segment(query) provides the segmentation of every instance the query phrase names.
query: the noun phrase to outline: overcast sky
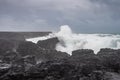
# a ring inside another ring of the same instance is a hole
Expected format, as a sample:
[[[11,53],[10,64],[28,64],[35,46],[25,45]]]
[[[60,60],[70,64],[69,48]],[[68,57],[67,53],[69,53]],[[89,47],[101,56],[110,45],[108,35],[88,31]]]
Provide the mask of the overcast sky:
[[[89,33],[120,33],[120,0],[0,0],[0,31],[57,31],[61,25],[69,25],[72,29],[74,32]]]

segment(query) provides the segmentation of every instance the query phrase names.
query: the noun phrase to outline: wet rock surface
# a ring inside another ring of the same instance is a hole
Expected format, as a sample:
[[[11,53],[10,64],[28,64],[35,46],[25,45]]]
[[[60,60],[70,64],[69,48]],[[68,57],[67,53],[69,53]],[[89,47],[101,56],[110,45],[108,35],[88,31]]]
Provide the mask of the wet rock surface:
[[[0,80],[119,80],[120,78],[120,50],[108,49],[109,48],[102,49],[97,53],[99,54],[94,54],[94,52],[93,50],[85,49],[76,50],[72,52],[72,55],[70,55],[66,53],[58,51],[55,50],[55,45],[60,41],[56,38],[53,38],[48,40],[42,41],[40,41],[36,44],[31,42],[25,41],[20,41],[15,50],[14,49],[14,45],[8,40],[0,40]]]

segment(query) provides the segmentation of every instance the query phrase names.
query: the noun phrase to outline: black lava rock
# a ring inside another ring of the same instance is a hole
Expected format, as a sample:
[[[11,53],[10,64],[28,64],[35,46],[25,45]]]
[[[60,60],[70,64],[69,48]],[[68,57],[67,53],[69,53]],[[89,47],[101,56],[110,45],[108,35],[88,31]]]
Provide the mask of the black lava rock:
[[[104,70],[115,72],[120,73],[120,55],[119,50],[117,50],[105,48],[106,49],[102,49],[98,52],[97,56],[99,57],[103,67],[107,69]]]
[[[14,49],[14,45],[12,41],[8,40],[0,39],[0,55],[3,56],[7,54],[9,52],[13,51]]]
[[[42,48],[47,49],[51,49],[52,50],[56,48],[56,44],[59,42],[58,38],[54,37],[56,38],[51,38],[46,40],[38,41],[37,45],[41,47]]]
[[[17,50],[17,51],[21,56],[32,55],[36,55],[36,53],[39,48],[39,46],[38,46],[34,43],[27,41],[23,41],[25,42],[21,42],[18,47]]]
[[[81,50],[77,50],[72,52],[72,55],[69,59],[72,64],[74,64],[79,65],[92,63],[93,65],[94,61],[98,61],[99,61],[93,51],[94,50],[82,49]],[[95,62],[95,63],[96,63],[97,62]]]

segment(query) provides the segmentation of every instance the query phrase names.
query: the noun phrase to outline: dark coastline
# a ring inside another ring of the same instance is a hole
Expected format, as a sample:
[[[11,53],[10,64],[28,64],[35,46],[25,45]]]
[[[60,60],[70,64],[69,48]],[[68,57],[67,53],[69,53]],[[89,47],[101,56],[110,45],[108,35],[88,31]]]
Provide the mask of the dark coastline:
[[[48,35],[48,34],[52,32],[0,32],[0,40],[2,38],[6,39],[11,38],[15,38],[16,37],[17,38],[23,36],[21,37],[28,38],[32,38],[42,36]]]
[[[120,78],[120,49],[115,50],[113,49],[106,48],[99,51],[98,54],[94,54],[94,51],[89,49],[84,49],[76,50],[72,52],[72,55],[70,55],[64,52],[56,51],[55,49],[55,45],[60,41],[56,38],[52,38],[47,40],[42,41],[38,41],[36,44],[25,40],[27,38],[33,38],[35,37],[48,35],[48,34],[52,32],[0,32],[0,80],[119,80]]]

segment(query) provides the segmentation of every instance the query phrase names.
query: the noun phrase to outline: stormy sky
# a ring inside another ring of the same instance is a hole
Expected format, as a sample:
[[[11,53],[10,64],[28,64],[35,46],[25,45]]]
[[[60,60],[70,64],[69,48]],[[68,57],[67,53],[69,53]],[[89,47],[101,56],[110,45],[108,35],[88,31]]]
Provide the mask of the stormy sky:
[[[83,33],[120,33],[120,0],[0,0],[0,31],[57,31],[61,25],[69,25],[72,29],[74,32]]]

